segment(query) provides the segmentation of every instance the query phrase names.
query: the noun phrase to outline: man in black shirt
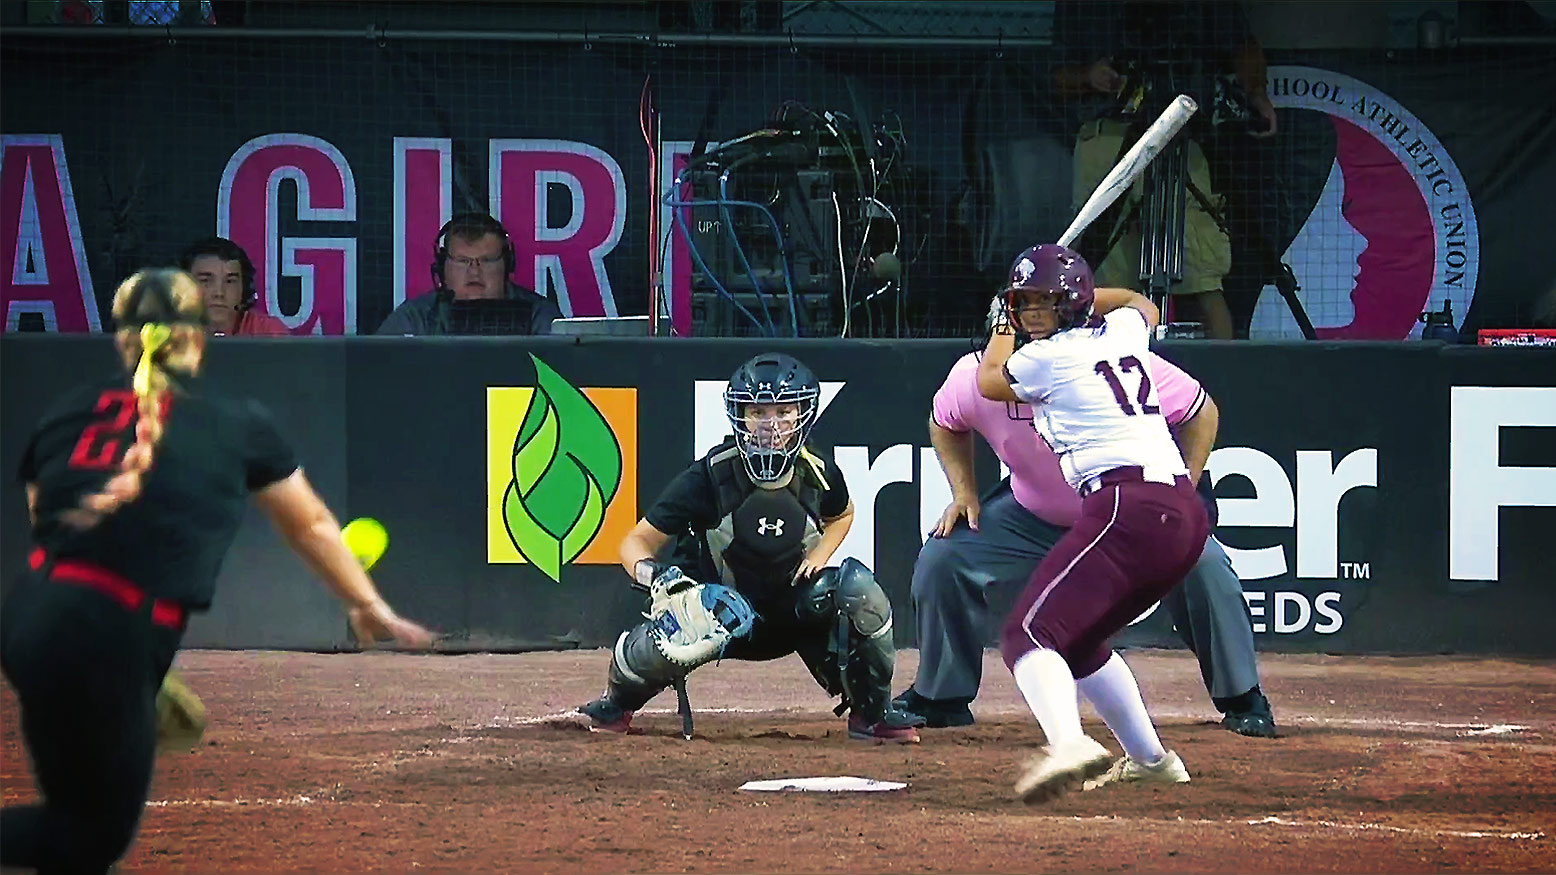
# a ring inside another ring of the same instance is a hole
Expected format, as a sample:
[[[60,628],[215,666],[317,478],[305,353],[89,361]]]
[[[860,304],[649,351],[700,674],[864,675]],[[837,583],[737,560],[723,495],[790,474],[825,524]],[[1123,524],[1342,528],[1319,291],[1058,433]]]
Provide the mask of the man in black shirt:
[[[118,347],[133,378],[119,377],[70,392],[45,415],[27,445],[20,468],[33,524],[29,570],[12,590],[0,615],[0,662],[20,702],[22,730],[42,796],[40,804],[7,806],[0,817],[0,866],[55,871],[104,871],[128,849],[149,791],[157,732],[157,693],[176,653],[189,612],[209,607],[218,571],[251,494],[294,549],[310,563],[344,602],[359,641],[393,638],[414,647],[430,644],[430,632],[392,612],[341,540],[339,525],[306,480],[290,448],[259,404],[205,390],[198,375],[207,338],[205,310],[196,281],[178,270],[154,270],[137,273],[118,288],[114,302]]]
[[[638,585],[653,591],[680,580],[682,567],[696,580],[731,586],[750,603],[758,618],[749,636],[729,640],[722,657],[764,661],[797,652],[828,695],[843,697],[837,713],[849,709],[848,737],[873,742],[917,743],[920,721],[889,707],[889,690],[895,660],[890,601],[864,565],[852,559],[827,567],[852,523],[853,509],[840,469],[805,443],[819,408],[819,384],[810,369],[786,354],[762,354],[740,366],[723,395],[734,435],[678,475],[623,542],[622,565]],[[614,647],[605,695],[581,708],[595,730],[629,733],[633,714],[668,685],[680,682],[692,668],[666,657],[663,626],[652,619],[623,633]],[[670,563],[655,559],[674,544]]]
[[[435,287],[431,291],[405,301],[386,318],[376,333],[382,335],[437,335],[460,334],[534,335],[551,333],[551,322],[562,314],[547,297],[514,284],[510,279],[515,266],[513,246],[505,229],[495,218],[483,213],[467,213],[455,217],[442,227],[436,240],[431,271]]]

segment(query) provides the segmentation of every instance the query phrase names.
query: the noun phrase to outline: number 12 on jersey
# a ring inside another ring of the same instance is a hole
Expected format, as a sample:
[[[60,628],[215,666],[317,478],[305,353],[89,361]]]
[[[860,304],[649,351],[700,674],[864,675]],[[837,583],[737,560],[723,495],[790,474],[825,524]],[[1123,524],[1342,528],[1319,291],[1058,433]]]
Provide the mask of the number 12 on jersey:
[[[1116,401],[1124,413],[1131,416],[1141,413],[1152,415],[1161,413],[1159,406],[1151,403],[1152,387],[1149,373],[1143,363],[1136,356],[1126,356],[1118,360],[1117,371],[1111,362],[1104,360],[1096,363],[1095,371],[1107,381]],[[1126,375],[1138,374],[1139,380],[1135,401],[1139,409],[1132,404],[1120,374]]]

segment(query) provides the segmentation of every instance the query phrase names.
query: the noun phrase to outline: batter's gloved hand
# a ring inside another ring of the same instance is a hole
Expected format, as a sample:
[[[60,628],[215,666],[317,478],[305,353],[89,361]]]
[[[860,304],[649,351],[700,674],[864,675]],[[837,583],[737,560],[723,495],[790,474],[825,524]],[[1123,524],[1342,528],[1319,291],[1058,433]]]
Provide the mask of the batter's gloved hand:
[[[990,334],[1008,332],[1013,329],[1010,317],[1009,303],[1006,295],[1002,293],[994,296],[990,303],[985,326],[986,332]]]

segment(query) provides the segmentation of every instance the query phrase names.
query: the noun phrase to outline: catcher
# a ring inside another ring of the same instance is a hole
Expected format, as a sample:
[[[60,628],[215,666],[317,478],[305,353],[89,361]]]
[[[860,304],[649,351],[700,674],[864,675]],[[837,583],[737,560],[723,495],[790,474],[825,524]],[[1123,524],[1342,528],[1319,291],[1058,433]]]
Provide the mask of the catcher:
[[[895,658],[890,601],[869,570],[855,559],[826,567],[852,525],[853,509],[840,469],[805,444],[819,410],[819,383],[810,369],[789,355],[768,352],[745,362],[733,375],[723,396],[733,435],[677,476],[621,544],[621,563],[636,585],[649,591],[652,601],[647,621],[621,634],[614,647],[605,695],[581,708],[593,730],[632,734],[632,715],[666,687],[680,684],[693,669],[717,659],[770,660],[797,652],[828,695],[842,697],[836,713],[848,712],[848,737],[876,743],[917,743],[922,720],[892,709],[888,699]],[[671,563],[656,559],[673,543]]]

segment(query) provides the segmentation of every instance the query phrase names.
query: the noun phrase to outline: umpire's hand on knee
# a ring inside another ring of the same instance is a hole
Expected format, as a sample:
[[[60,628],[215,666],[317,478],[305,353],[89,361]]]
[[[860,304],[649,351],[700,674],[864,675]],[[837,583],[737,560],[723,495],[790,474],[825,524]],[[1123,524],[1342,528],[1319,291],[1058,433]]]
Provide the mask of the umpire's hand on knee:
[[[965,518],[968,527],[974,531],[978,531],[978,521],[980,510],[980,503],[976,497],[964,499],[953,499],[948,505],[936,526],[932,531],[933,537],[947,537],[956,527],[958,520]]]

